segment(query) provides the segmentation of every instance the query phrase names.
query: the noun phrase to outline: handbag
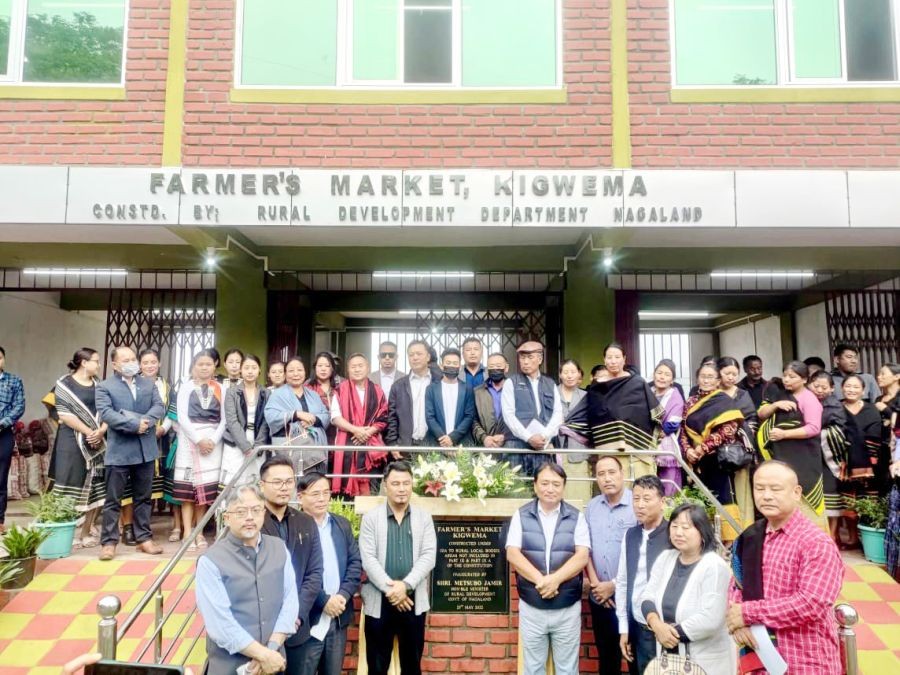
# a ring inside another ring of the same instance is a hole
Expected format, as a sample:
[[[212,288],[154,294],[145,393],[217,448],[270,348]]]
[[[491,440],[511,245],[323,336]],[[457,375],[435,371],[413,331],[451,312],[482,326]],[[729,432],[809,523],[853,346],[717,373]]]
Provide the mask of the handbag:
[[[705,670],[701,667],[691,658],[687,644],[685,657],[679,654],[672,654],[663,649],[659,655],[649,662],[644,671],[644,675],[707,675]]]
[[[721,445],[717,450],[717,459],[720,469],[729,472],[735,472],[748,466],[752,463],[753,455],[740,443],[731,443]]]
[[[293,464],[296,476],[302,475],[312,467],[324,461],[327,457],[327,452],[322,450],[311,451],[288,452]],[[290,421],[285,417],[285,426],[288,430],[288,435],[282,445],[287,446],[313,446],[318,444],[314,435],[309,432],[306,427],[299,423]],[[301,399],[301,407],[305,413],[309,411],[305,400]]]

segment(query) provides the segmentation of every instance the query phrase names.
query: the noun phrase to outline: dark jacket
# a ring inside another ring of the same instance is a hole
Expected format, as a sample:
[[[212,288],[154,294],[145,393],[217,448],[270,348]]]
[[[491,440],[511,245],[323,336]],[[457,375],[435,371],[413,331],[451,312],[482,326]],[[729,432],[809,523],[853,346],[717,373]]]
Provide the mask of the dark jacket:
[[[484,437],[502,434],[508,439],[512,438],[501,415],[498,419],[495,415],[492,394],[488,391],[488,387],[493,387],[492,383],[488,381],[474,389],[474,397],[476,409],[476,416],[474,420],[472,431],[475,445],[484,446]]]
[[[132,395],[130,388],[119,373],[115,373],[96,387],[96,407],[101,420],[108,424],[107,449],[103,460],[105,465],[116,466],[127,466],[141,464],[156,460],[158,456],[158,447],[155,432],[155,423],[165,416],[165,409],[154,381],[139,375],[135,376],[136,397]],[[138,435],[138,429],[142,418],[146,418],[150,423],[148,432]]]
[[[626,586],[627,608],[628,616],[631,616],[632,600],[635,579],[637,572],[639,554],[642,538],[643,527],[640,523],[626,530],[625,537],[625,548],[627,577]],[[647,561],[646,568],[647,581],[649,581],[653,565],[660,553],[672,547],[668,534],[668,521],[664,518],[659,526],[649,534],[646,552]]]
[[[341,582],[338,594],[342,595],[347,601],[346,607],[341,616],[337,617],[338,627],[342,629],[352,624],[354,616],[353,597],[359,590],[361,581],[362,564],[359,549],[350,524],[346,518],[335,514],[330,514],[332,526],[332,535],[338,563]],[[309,627],[313,626],[319,621],[323,609],[329,598],[328,594],[323,589],[319,593],[309,614]]]
[[[575,532],[580,512],[563,500],[560,505],[560,512],[550,546],[550,564],[548,570],[545,557],[548,546],[538,512],[538,500],[535,499],[519,508],[519,513],[522,530],[522,554],[541,574],[549,574],[555,572],[568,562],[576,553]],[[582,599],[583,573],[579,573],[559,585],[557,596],[551,599],[542,598],[535,585],[517,572],[517,587],[521,599],[536,609],[560,609],[569,607]]]
[[[408,446],[412,444],[413,424],[413,400],[411,387],[408,374],[396,380],[390,390],[388,416],[388,424],[383,436],[385,444],[389,446]],[[439,381],[442,376],[438,375],[436,380],[432,372],[432,382]]]
[[[454,445],[471,445],[471,431],[475,416],[475,406],[473,390],[470,386],[462,382],[457,381],[458,392],[454,428],[449,435]],[[433,382],[427,388],[425,394],[425,417],[428,430],[428,440],[435,445],[440,437],[446,435],[446,431],[442,391],[442,382]]]
[[[286,641],[286,645],[292,647],[303,643],[310,638],[310,612],[322,588],[323,562],[317,524],[313,518],[289,506],[284,517],[287,522],[287,538],[285,542],[295,571],[299,600],[299,618],[301,623],[296,633]],[[267,510],[262,528],[262,533],[281,538],[274,516]]]

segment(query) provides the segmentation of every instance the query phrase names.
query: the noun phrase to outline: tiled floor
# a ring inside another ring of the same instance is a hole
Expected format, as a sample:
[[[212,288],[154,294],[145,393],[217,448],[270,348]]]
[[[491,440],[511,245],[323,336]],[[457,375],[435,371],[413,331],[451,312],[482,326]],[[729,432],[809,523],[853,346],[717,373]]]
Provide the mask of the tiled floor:
[[[24,591],[18,593],[0,613],[0,671],[4,675],[58,675],[62,664],[79,654],[93,650],[96,644],[97,624],[96,603],[105,595],[116,594],[124,605],[117,619],[122,622],[164,566],[165,561],[132,559],[103,562],[86,558],[70,558],[52,562]],[[860,672],[864,675],[883,675],[900,672],[900,587],[881,568],[866,562],[857,556],[846,556],[846,574],[841,599],[852,604],[862,617],[857,632]],[[118,658],[135,659],[152,632],[152,607],[148,607],[127,638],[120,643]],[[176,596],[188,584],[194,561],[186,560],[179,563],[163,587],[166,612]],[[194,601],[193,592],[189,588],[164,631],[164,651],[171,647],[173,634],[185,619]],[[176,662],[180,662],[201,628],[200,619],[193,618],[184,638],[175,647]],[[201,666],[206,650],[202,638],[192,650],[187,664]]]

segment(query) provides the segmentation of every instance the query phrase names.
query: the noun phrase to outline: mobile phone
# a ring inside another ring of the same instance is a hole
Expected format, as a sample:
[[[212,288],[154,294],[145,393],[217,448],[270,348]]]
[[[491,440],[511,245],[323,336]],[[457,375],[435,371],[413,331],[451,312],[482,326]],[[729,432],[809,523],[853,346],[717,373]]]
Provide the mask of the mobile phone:
[[[85,675],[183,675],[184,671],[183,667],[175,665],[163,664],[151,664],[135,663],[101,660],[95,664],[87,665],[84,670]]]

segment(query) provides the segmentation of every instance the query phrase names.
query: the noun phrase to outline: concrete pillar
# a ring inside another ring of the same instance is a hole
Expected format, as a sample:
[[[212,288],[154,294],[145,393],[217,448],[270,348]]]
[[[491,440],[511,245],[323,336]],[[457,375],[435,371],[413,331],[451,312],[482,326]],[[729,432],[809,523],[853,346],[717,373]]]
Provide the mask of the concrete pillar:
[[[615,338],[615,293],[606,287],[604,270],[597,254],[585,252],[577,260],[569,265],[563,297],[563,357],[578,360],[585,372],[585,384],[588,380],[590,368],[603,361],[603,347]]]
[[[258,355],[264,362],[268,351],[267,318],[267,292],[265,287],[262,263],[247,256],[242,252],[236,251],[221,260],[218,265],[216,283],[216,347],[222,352],[232,347],[240,348],[243,352]]]

